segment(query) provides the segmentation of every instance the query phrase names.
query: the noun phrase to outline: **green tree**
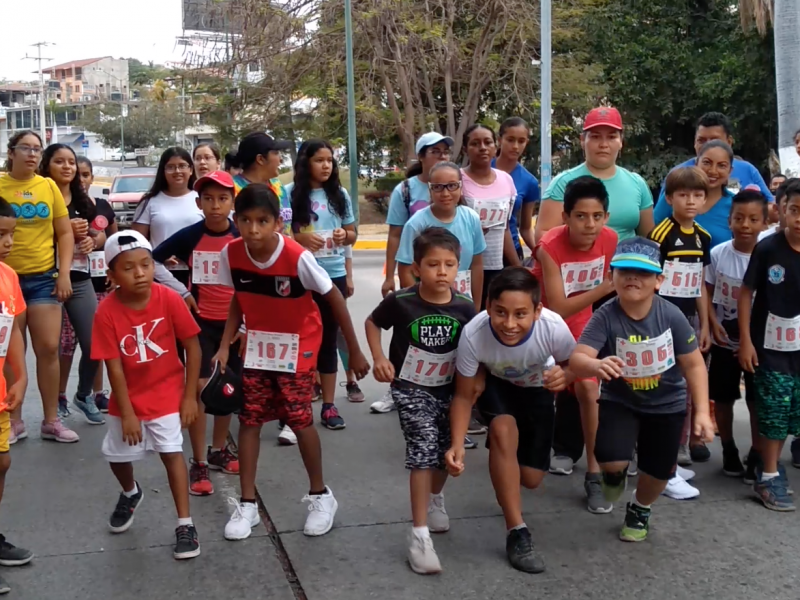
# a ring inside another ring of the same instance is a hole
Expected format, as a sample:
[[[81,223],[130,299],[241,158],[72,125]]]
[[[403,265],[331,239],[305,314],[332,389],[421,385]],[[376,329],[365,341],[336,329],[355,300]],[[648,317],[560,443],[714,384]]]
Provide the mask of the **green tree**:
[[[180,107],[175,100],[164,102],[145,101],[128,104],[128,115],[122,118],[120,104],[112,103],[91,106],[85,109],[84,115],[78,124],[90,131],[97,134],[104,146],[112,148],[119,148],[121,143],[121,122],[123,118],[125,150],[132,151],[138,148],[162,147],[174,141],[176,130],[181,129],[182,117]]]

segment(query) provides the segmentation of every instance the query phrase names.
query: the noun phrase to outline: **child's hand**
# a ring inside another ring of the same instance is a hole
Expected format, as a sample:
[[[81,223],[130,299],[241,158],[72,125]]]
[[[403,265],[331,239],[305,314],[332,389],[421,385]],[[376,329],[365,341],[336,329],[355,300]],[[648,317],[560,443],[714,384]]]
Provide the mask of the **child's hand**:
[[[595,375],[604,380],[608,381],[622,376],[622,372],[624,364],[623,360],[616,356],[608,356],[598,362]]]
[[[72,229],[74,238],[78,239],[82,238],[88,234],[89,227],[87,219],[77,218],[72,218],[70,222]]]
[[[390,276],[392,277],[387,276],[384,282],[381,287],[381,293],[384,298],[390,293],[395,291],[395,282],[394,275]]]
[[[141,424],[135,414],[127,415],[121,418],[123,440],[131,446],[135,446],[142,442],[142,437]]]
[[[231,346],[235,345],[238,341],[239,344],[238,353],[241,358],[244,358],[246,350],[246,331],[239,329],[234,336],[231,342]]]
[[[391,362],[390,362],[385,356],[375,361],[373,369],[373,374],[376,381],[383,383],[390,383],[393,381],[395,374],[395,370]]]
[[[69,273],[63,274],[59,272],[54,290],[52,295],[56,296],[61,303],[66,302],[71,296],[73,292]]]
[[[349,352],[349,358],[348,365],[359,380],[364,378],[369,373],[370,367],[369,363],[359,347],[355,352]]]
[[[190,294],[183,298],[188,308],[195,314],[199,315],[199,309],[194,297]]]
[[[229,347],[225,347],[221,345],[217,352],[211,359],[212,364],[218,362],[220,366],[220,372],[224,374],[229,358]]]
[[[354,292],[354,284],[352,276],[348,275],[346,278],[346,283],[345,298],[349,298],[353,296]]]
[[[707,413],[694,414],[693,430],[694,436],[701,438],[704,442],[709,443],[713,442],[715,435],[713,423],[709,414]]]
[[[560,365],[556,365],[544,372],[543,376],[544,388],[552,392],[559,392],[567,388],[566,379],[566,374]]]
[[[75,247],[79,254],[88,255],[94,250],[95,246],[94,239],[88,236],[86,236],[76,243]]]
[[[7,394],[3,402],[5,406],[5,411],[12,412],[20,406],[24,398],[27,385],[27,379],[23,378],[14,383],[13,385],[8,388]]]
[[[445,454],[446,469],[451,476],[456,477],[460,476],[463,472],[465,468],[464,462],[465,450],[462,442],[462,445],[458,445],[452,446]]]
[[[743,341],[740,342],[739,353],[739,361],[742,368],[749,373],[754,373],[757,366],[758,368],[758,360],[755,348],[750,340]]]
[[[313,253],[318,251],[324,247],[325,241],[320,235],[312,233],[295,233],[295,240],[300,244]]]
[[[197,417],[198,409],[198,399],[191,397],[184,397],[180,407],[180,412],[181,424],[183,428],[187,428],[194,422]]]
[[[335,244],[340,246],[345,244],[347,237],[347,232],[342,228],[338,228],[333,230],[332,236]]]
[[[729,339],[726,331],[722,325],[715,320],[715,321],[711,323],[711,332],[714,340],[721,346],[727,346],[729,343]]]
[[[710,349],[712,341],[708,326],[702,327],[701,328],[698,341],[698,345],[701,352],[704,353],[708,352]]]

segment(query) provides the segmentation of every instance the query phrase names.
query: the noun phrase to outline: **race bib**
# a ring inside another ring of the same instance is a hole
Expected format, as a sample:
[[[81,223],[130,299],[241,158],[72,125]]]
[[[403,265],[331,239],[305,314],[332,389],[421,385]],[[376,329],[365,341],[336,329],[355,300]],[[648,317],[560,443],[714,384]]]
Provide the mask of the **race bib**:
[[[776,316],[769,312],[767,319],[765,333],[764,348],[766,349],[784,352],[792,352],[800,350],[800,316],[789,319]]]
[[[192,284],[219,284],[220,252],[198,251],[194,251],[192,259]]]
[[[674,261],[666,261],[663,270],[664,280],[659,290],[660,296],[687,298],[697,298],[701,296],[702,275],[703,267],[702,263],[689,263]]]
[[[595,288],[601,284],[605,273],[605,257],[601,256],[591,261],[575,263],[565,263],[561,265],[561,271],[565,297],[569,297],[572,293],[587,291]]]
[[[296,373],[299,349],[299,335],[295,334],[262,332],[264,331],[247,330],[247,342],[244,367],[254,369],[290,373]]]
[[[179,261],[178,264],[171,264],[167,265],[165,264],[166,268],[171,271],[185,271],[189,270],[189,269],[188,265],[181,261]]]
[[[470,269],[465,271],[459,271],[456,276],[453,286],[456,292],[460,294],[465,295],[471,298],[472,297],[471,288],[471,273]]]
[[[78,272],[89,273],[89,256],[82,254],[75,254],[73,258],[70,270]]]
[[[481,223],[482,229],[500,228],[504,229],[506,228],[510,210],[510,202],[508,198],[499,198],[497,199],[476,199],[474,202],[474,210],[478,213]]]
[[[105,277],[107,270],[105,262],[105,255],[103,251],[96,251],[88,254],[89,266],[89,270],[91,277]]]
[[[661,374],[674,366],[675,362],[674,350],[671,329],[656,338],[639,342],[633,342],[617,337],[616,348],[616,355],[624,361],[623,378],[637,378],[650,377]]]
[[[0,315],[0,357],[6,357],[9,345],[14,320],[14,316],[4,315]]]
[[[324,242],[322,248],[321,248],[312,254],[318,258],[323,258],[335,256],[341,254],[342,248],[334,243],[333,236],[333,230],[321,230],[313,232],[322,238]]]
[[[543,379],[545,370],[547,370],[551,367],[539,366],[533,366],[528,372],[523,375],[510,377],[506,375],[503,378],[513,384],[522,387],[543,387],[544,383]]]
[[[729,277],[718,273],[715,285],[713,298],[712,300],[713,304],[723,307],[726,321],[732,319],[738,312],[737,308],[740,289],[742,284],[742,280]]]
[[[436,387],[446,385],[452,381],[455,372],[456,350],[445,354],[434,354],[413,346],[409,346],[406,355],[403,365],[398,378],[402,380],[411,382],[421,386],[430,387]]]

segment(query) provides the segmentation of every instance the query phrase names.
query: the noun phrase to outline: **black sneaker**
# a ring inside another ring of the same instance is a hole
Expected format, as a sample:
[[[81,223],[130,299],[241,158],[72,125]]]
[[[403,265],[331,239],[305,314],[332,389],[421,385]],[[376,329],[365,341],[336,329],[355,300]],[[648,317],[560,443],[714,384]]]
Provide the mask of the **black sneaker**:
[[[467,449],[473,449],[477,448],[477,443],[469,437],[465,435],[464,442],[464,448]],[[487,442],[488,444],[488,439]]]
[[[134,512],[140,504],[143,497],[143,491],[137,482],[138,493],[129,498],[124,493],[120,493],[118,501],[109,521],[109,528],[112,533],[122,533],[128,530],[132,524],[134,519]]]
[[[10,585],[1,577],[0,578],[0,595],[3,595],[8,593],[12,590],[11,589]]]
[[[732,448],[723,448],[723,473],[728,476],[733,477],[741,477],[745,475],[746,471],[739,455],[738,449],[734,446]]]
[[[796,468],[800,468],[800,438],[796,437],[792,440],[791,446],[792,466]]]
[[[758,479],[757,471],[761,465],[761,459],[759,454],[752,447],[748,454],[746,462],[746,469],[743,481],[746,485],[753,485]]]
[[[200,546],[197,531],[194,525],[183,525],[176,528],[176,542],[173,555],[176,560],[180,560],[192,558],[200,555]]]
[[[620,540],[631,542],[639,542],[644,541],[647,537],[649,526],[649,519],[651,515],[651,509],[641,507],[635,504],[629,502],[626,507],[626,514],[624,524],[619,535]]]
[[[5,566],[19,566],[27,564],[33,559],[34,555],[30,550],[15,547],[15,546],[7,542],[4,535],[0,534],[0,565]]]
[[[690,446],[690,454],[692,461],[697,462],[706,462],[710,459],[711,455],[710,451],[705,444],[701,443],[697,445]]]
[[[545,569],[545,565],[541,556],[537,554],[534,548],[531,535],[527,527],[515,529],[508,533],[506,544],[506,551],[509,562],[517,570],[528,573],[542,573]]]

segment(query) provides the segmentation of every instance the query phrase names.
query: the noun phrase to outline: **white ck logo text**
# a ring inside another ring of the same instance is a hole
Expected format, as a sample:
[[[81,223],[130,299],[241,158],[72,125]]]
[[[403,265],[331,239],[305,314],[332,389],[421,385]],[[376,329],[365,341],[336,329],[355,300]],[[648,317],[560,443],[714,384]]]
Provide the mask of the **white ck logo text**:
[[[139,358],[138,363],[150,362],[154,358],[148,358],[148,347],[155,355],[155,359],[168,352],[150,339],[157,326],[164,319],[163,317],[153,320],[149,332],[145,335],[144,330],[145,324],[134,326],[135,335],[129,334],[123,337],[120,341],[120,349],[123,354],[127,356],[135,356],[138,352]]]

